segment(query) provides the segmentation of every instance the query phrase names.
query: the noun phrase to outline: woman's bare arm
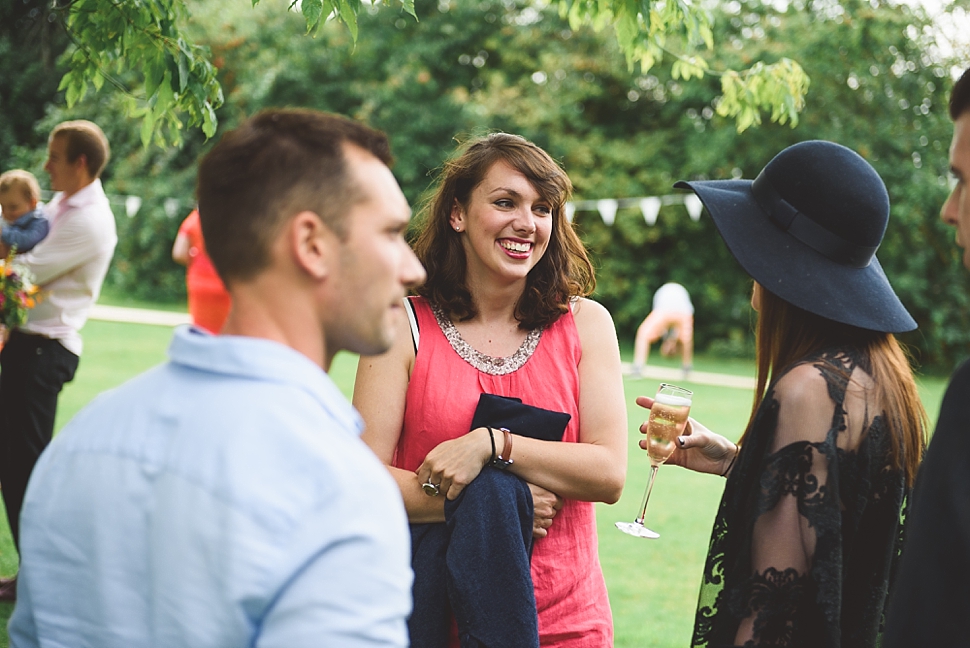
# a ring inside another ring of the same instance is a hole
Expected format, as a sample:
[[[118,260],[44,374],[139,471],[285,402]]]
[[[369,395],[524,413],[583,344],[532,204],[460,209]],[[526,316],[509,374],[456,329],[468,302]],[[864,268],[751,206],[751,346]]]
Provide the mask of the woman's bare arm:
[[[430,497],[421,489],[421,483],[415,473],[390,466],[399,440],[403,425],[406,393],[414,360],[414,350],[411,332],[407,318],[402,316],[399,320],[399,325],[392,348],[380,356],[362,356],[359,360],[353,398],[353,403],[364,419],[365,427],[362,439],[388,468],[401,490],[410,521],[416,523],[444,521],[443,497]]]
[[[579,411],[579,444],[542,441],[516,435],[513,440],[511,471],[529,482],[567,499],[613,503],[620,498],[626,474],[627,448],[627,422],[618,346],[612,319],[604,307],[590,300],[578,300],[574,312],[582,347],[582,357],[579,367],[580,394]],[[448,488],[449,496],[456,497],[470,472],[476,473],[491,454],[488,432],[482,427],[464,436],[444,443],[430,453],[418,471],[418,480],[430,478],[432,482],[442,481]],[[495,435],[497,454],[501,454],[504,447],[503,436]],[[457,490],[451,490],[451,483],[457,484]]]
[[[177,235],[172,248],[172,257],[174,261],[182,265],[188,265],[190,260],[190,241],[188,236],[181,233]]]

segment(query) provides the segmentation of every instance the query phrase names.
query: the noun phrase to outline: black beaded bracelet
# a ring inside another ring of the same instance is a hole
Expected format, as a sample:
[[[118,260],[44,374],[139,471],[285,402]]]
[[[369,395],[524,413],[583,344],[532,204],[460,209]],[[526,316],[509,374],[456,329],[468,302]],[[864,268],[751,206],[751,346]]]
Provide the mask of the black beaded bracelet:
[[[740,450],[739,446],[735,442],[735,454],[728,466],[725,470],[720,476],[725,477],[730,471],[734,464],[736,460]]]
[[[491,427],[487,427],[490,437],[491,445],[491,457],[488,463],[494,462],[496,458],[496,447],[494,437],[494,429]]]

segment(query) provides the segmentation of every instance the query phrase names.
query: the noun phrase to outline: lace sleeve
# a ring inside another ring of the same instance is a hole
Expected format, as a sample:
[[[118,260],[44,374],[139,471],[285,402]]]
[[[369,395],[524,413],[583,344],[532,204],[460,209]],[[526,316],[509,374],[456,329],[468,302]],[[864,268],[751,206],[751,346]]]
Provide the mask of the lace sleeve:
[[[737,645],[786,646],[802,643],[813,631],[800,622],[800,612],[825,599],[822,595],[827,583],[839,583],[840,515],[837,434],[846,427],[841,402],[833,399],[829,383],[817,365],[806,364],[794,368],[778,382],[774,391],[778,409],[777,424],[763,465],[751,529],[749,578],[734,593],[741,598],[736,604],[741,613],[736,639]],[[838,595],[831,613],[839,615]]]

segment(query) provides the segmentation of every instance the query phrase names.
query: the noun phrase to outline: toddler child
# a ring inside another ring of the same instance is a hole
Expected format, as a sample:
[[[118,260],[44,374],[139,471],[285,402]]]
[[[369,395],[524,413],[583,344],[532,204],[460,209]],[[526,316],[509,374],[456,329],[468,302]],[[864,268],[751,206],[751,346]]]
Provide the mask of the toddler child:
[[[0,255],[5,257],[13,247],[17,253],[27,252],[48,235],[49,223],[47,219],[37,207],[40,196],[40,187],[35,177],[29,172],[22,170],[11,170],[0,175],[0,214],[3,220],[0,232]]]

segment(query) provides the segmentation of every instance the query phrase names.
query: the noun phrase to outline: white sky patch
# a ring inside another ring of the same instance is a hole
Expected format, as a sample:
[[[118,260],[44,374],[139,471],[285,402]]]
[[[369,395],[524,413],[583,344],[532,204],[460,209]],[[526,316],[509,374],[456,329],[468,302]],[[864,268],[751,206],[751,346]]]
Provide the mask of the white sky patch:
[[[921,6],[932,20],[933,24],[928,34],[934,45],[935,52],[931,50],[930,55],[939,60],[949,60],[957,62],[950,71],[955,79],[970,65],[970,14],[965,7],[953,7],[950,11],[946,9],[954,4],[948,0],[899,0],[911,6]]]

